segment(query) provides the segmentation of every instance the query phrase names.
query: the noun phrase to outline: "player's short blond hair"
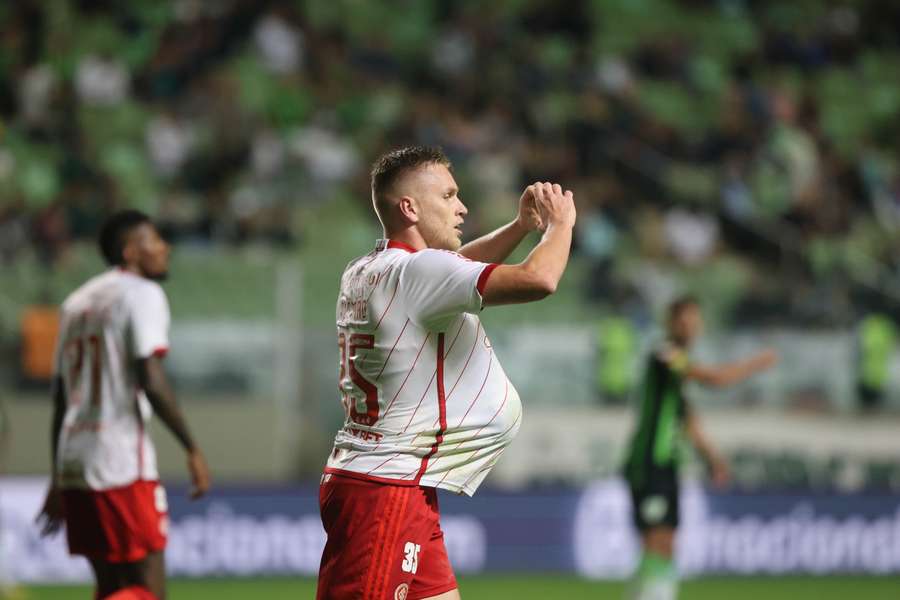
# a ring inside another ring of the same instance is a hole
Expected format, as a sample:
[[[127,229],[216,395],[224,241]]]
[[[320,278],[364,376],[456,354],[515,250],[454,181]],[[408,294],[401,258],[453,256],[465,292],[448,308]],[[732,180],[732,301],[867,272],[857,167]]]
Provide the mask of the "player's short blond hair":
[[[371,171],[371,183],[373,199],[376,209],[386,201],[388,195],[395,184],[408,172],[423,165],[438,164],[451,168],[451,162],[440,147],[432,146],[408,146],[389,151],[376,160]]]

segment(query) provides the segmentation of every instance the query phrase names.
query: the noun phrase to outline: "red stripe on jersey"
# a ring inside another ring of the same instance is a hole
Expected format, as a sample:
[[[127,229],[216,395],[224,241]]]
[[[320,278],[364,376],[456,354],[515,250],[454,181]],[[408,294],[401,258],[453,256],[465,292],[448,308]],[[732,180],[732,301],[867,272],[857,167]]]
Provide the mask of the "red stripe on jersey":
[[[504,398],[500,406],[500,407],[490,421],[482,427],[471,437],[461,441],[453,447],[454,450],[464,444],[477,438],[483,430],[486,427],[491,424],[505,405],[508,397],[508,381],[507,383]],[[507,430],[504,434],[516,426],[521,417],[521,412],[512,425]],[[438,483],[442,483],[449,473],[459,467],[455,467],[447,471]],[[478,457],[477,450],[476,452],[468,462],[474,462]],[[476,475],[482,471],[478,471],[472,476],[464,482],[463,487]],[[493,449],[489,449],[488,453],[493,452]]]
[[[460,318],[460,325],[447,351],[445,358],[450,354],[455,346],[455,344],[461,333],[461,331],[465,323],[465,315]],[[391,460],[400,456],[400,453],[397,453],[386,461],[374,469],[367,472],[371,473],[378,468],[379,468]],[[344,462],[344,466],[348,465],[356,459],[363,455],[358,453],[352,457],[345,463]],[[436,368],[428,385],[426,388],[426,392],[430,388],[431,382],[436,375],[437,371]],[[413,438],[413,442],[425,433],[424,432],[420,432]],[[440,417],[438,417],[433,424],[432,428],[437,426],[439,423]],[[378,450],[381,446],[380,442],[374,447],[373,452]],[[390,482],[397,481],[397,480],[387,479],[384,481]],[[416,474],[416,470],[408,474],[411,475]],[[385,417],[382,415],[382,419]],[[421,404],[422,399],[420,399]]]
[[[389,360],[401,338],[404,332],[410,321],[411,320],[407,319],[400,333],[394,343],[381,369],[375,379],[376,383],[379,380]]]
[[[399,396],[415,367],[420,356],[430,337],[430,331],[423,342],[411,367],[395,395],[382,414],[381,419],[386,418],[388,412],[393,404]],[[443,334],[440,334],[442,340]]]
[[[490,362],[481,387],[475,398],[469,406],[466,412],[457,424],[456,429],[460,428],[464,420],[469,413],[471,409],[475,404],[482,393],[489,375],[491,368],[492,361]],[[472,437],[457,443],[453,448],[454,449],[458,448],[463,444],[476,438],[484,428],[483,426],[479,431],[475,433]],[[505,403],[506,399],[506,395],[508,392],[508,381],[503,402],[501,408]],[[435,465],[440,458],[437,458],[431,465]],[[491,419],[491,423],[499,412]]]
[[[375,467],[366,472],[366,475],[371,476],[371,473],[379,469],[389,462],[400,456],[401,453],[396,453],[390,457],[386,459],[381,463]],[[349,464],[354,459],[350,458],[352,459],[345,464]]]
[[[387,306],[378,320],[375,327],[374,331],[377,331],[382,321],[388,312],[394,300],[398,290],[399,286],[399,277],[398,279],[394,291],[389,302]]]
[[[483,296],[485,287],[489,278],[491,274],[499,265],[495,263],[491,263],[486,266],[482,271],[477,281],[476,288],[479,294],[479,295]]]
[[[437,360],[437,384],[439,411],[440,428],[437,432],[435,442],[427,455],[422,459],[422,463],[416,477],[416,482],[420,481],[427,468],[429,459],[437,452],[439,446],[443,441],[444,432],[447,430],[446,413],[446,397],[444,391],[444,333],[440,333],[438,337]]]
[[[449,356],[453,349],[458,338],[465,323],[465,316],[460,317],[460,326],[457,331],[454,338],[449,347],[446,354],[445,359]],[[432,428],[436,427],[439,423],[439,417],[437,417],[432,425]],[[421,432],[413,438],[413,442],[419,437],[426,432]]]
[[[437,374],[437,370],[435,370],[426,387],[416,407],[410,417],[402,432],[406,433],[423,401],[430,389],[432,382],[435,378]]]
[[[401,249],[406,251],[410,253],[414,253],[418,251],[411,246],[402,242],[392,240],[388,240],[387,248],[397,249]]]
[[[489,360],[488,367],[484,379],[478,392],[466,411],[462,417],[457,425],[457,428],[461,427],[464,420],[468,415],[471,410],[481,395],[485,386],[491,370],[493,360]]]
[[[487,464],[483,467],[477,471],[472,474],[462,485],[463,489],[467,486],[470,481],[482,473],[483,471],[492,467],[494,463],[493,462]],[[517,426],[521,418],[522,415],[521,412],[511,426],[506,430],[508,431]]]
[[[458,385],[469,364],[475,349],[478,343],[480,331],[481,331],[481,325],[480,321],[479,321],[474,340],[473,345],[467,358],[465,363],[447,397],[451,396]]]

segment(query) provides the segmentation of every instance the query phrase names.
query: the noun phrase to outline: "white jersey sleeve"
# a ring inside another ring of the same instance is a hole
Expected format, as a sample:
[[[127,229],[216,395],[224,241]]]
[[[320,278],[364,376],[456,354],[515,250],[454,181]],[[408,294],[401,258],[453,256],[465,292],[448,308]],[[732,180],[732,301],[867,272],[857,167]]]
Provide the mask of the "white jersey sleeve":
[[[133,294],[129,297],[128,308],[129,313],[128,317],[131,351],[134,357],[141,359],[155,355],[164,355],[169,349],[169,339],[170,313],[168,302],[164,292],[160,286],[156,285],[143,286],[139,295]]]
[[[482,307],[482,287],[490,272],[497,265],[472,261],[456,253],[442,250],[427,249],[414,253],[406,263],[400,277],[399,288],[404,296],[408,314],[412,321],[427,330],[438,331],[444,330],[461,313],[478,313]]]

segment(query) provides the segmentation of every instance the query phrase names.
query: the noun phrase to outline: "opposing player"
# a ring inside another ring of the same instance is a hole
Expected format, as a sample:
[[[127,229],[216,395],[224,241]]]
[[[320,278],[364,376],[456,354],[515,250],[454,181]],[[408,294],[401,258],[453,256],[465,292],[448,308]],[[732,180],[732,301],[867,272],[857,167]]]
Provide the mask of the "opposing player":
[[[702,366],[691,361],[688,354],[692,344],[702,331],[703,321],[698,302],[693,297],[685,296],[670,304],[667,319],[667,339],[664,345],[650,355],[638,400],[640,405],[636,429],[627,455],[625,475],[631,491],[634,521],[641,536],[643,555],[627,594],[633,600],[674,600],[677,595],[678,580],[673,562],[673,542],[679,519],[678,444],[683,432],[710,468],[713,483],[722,486],[728,481],[728,466],[706,437],[684,393],[683,384],[687,381],[695,381],[706,386],[721,387],[737,383],[776,364],[777,356],[773,350],[766,350],[747,360],[715,366]]]
[[[525,189],[515,221],[461,247],[461,226],[467,213],[446,157],[438,148],[410,147],[388,152],[376,162],[372,172],[372,203],[385,232],[372,253],[352,261],[343,273],[336,310],[340,364],[339,389],[347,417],[328,459],[320,490],[321,515],[328,538],[319,569],[318,600],[459,599],[440,525],[436,487],[472,496],[520,426],[522,411],[518,394],[506,376],[477,315],[486,306],[539,300],[554,292],[567,264],[575,215],[573,194],[552,183],[537,183]],[[500,265],[531,230],[543,229],[541,240],[521,264]]]
[[[168,349],[169,310],[166,295],[158,282],[167,276],[169,249],[147,216],[133,210],[114,214],[102,227],[99,241],[102,254],[112,268],[76,289],[63,303],[55,363],[54,410],[51,435],[52,483],[39,518],[45,535],[53,533],[65,522],[70,553],[88,557],[96,578],[98,599],[118,593],[143,598],[148,592],[160,600],[165,597],[164,558],[168,521],[165,491],[159,482],[154,447],[146,432],[150,415],[156,413],[185,449],[195,498],[205,494],[210,484],[205,458],[194,442],[163,371],[163,359]]]

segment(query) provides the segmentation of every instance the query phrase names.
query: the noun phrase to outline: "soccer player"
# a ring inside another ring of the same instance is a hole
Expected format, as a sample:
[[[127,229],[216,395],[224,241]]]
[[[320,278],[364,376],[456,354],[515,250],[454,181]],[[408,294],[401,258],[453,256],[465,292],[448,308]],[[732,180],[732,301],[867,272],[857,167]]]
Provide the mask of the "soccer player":
[[[206,493],[210,480],[205,458],[195,443],[169,385],[162,364],[168,350],[169,308],[165,293],[158,282],[167,276],[169,248],[147,216],[131,210],[113,214],[100,230],[99,248],[111,268],[78,288],[62,304],[60,332],[55,357],[54,406],[51,435],[52,481],[39,520],[45,535],[55,533],[65,521],[70,553],[87,557],[96,576],[97,598],[105,598],[128,588],[143,587],[159,600],[165,598],[164,557],[168,523],[165,491],[159,482],[154,447],[146,432],[151,414],[156,413],[185,449],[194,499]]]
[[[684,393],[683,384],[687,381],[694,381],[707,386],[720,387],[737,383],[776,364],[777,356],[773,350],[766,350],[746,360],[714,366],[703,366],[690,361],[688,353],[692,344],[702,331],[703,321],[699,304],[693,297],[685,296],[673,301],[668,310],[666,343],[650,355],[639,397],[640,407],[637,424],[626,459],[625,474],[631,492],[634,522],[640,534],[643,548],[642,558],[629,589],[628,596],[634,600],[674,600],[677,595],[677,576],[673,561],[673,544],[679,518],[678,443],[683,432],[710,468],[713,483],[718,486],[725,485],[729,477],[727,465],[706,437]]]
[[[327,462],[320,490],[320,507],[327,538],[319,573],[317,600],[369,600],[456,599],[460,598],[442,537],[436,487],[472,496],[519,428],[522,414],[519,396],[502,369],[477,314],[486,306],[539,300],[554,292],[567,264],[575,216],[573,194],[552,183],[535,183],[521,195],[517,218],[494,232],[461,246],[461,227],[467,213],[446,156],[437,148],[408,147],[384,154],[372,170],[372,199],[385,234],[372,252],[351,262],[342,275],[336,313],[340,359],[339,390],[347,418]],[[521,264],[500,265],[530,230],[543,230],[541,240]]]

